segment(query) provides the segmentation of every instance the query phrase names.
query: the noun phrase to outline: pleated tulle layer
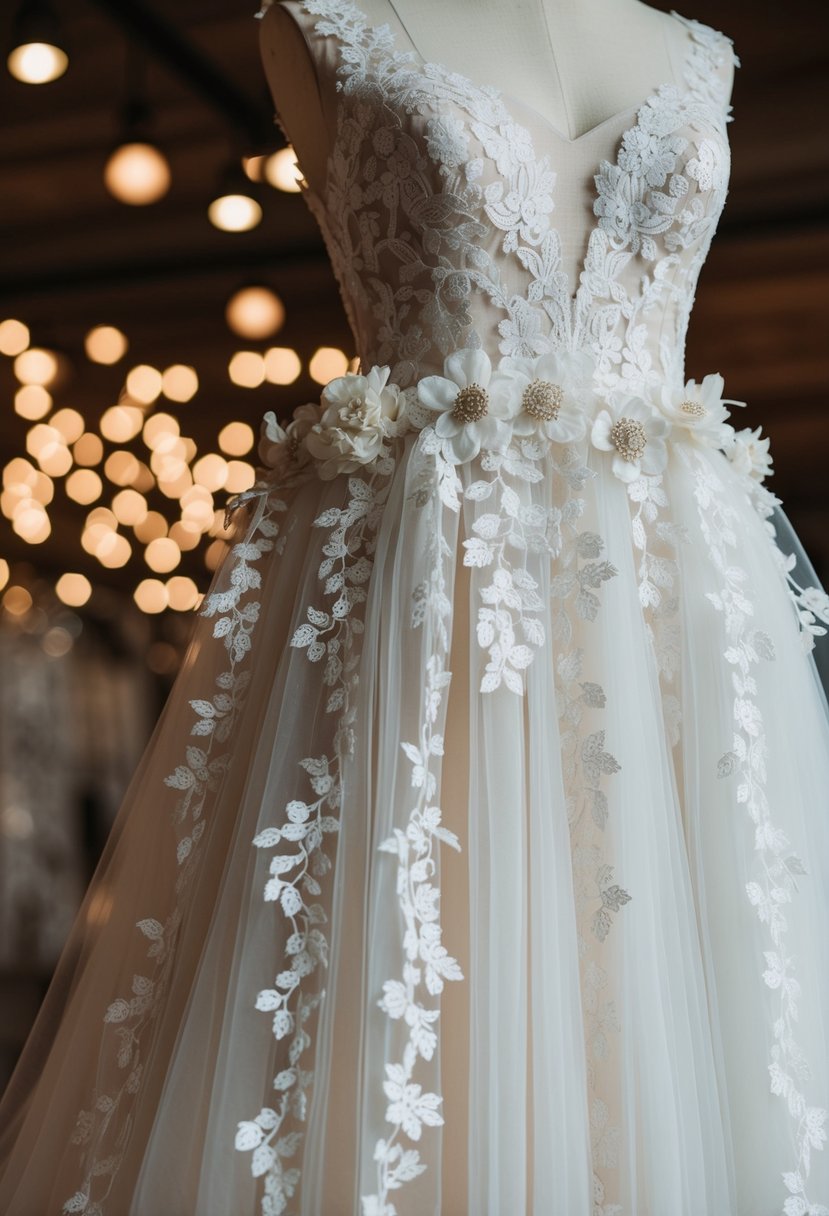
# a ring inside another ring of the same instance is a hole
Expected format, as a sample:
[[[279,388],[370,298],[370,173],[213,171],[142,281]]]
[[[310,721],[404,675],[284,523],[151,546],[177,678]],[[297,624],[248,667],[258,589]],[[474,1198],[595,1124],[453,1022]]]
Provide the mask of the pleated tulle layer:
[[[829,1154],[822,1150],[829,1083],[829,712],[766,526],[740,476],[720,453],[677,446],[664,476],[625,486],[595,450],[544,456],[537,481],[506,462],[458,466],[458,486],[423,436],[408,436],[393,471],[309,481],[255,500],[211,589],[179,677],[129,790],[2,1109],[0,1208],[7,1216],[45,1216],[65,1210],[115,1216],[467,1214],[501,1216],[771,1216],[823,1212],[829,1201]]]

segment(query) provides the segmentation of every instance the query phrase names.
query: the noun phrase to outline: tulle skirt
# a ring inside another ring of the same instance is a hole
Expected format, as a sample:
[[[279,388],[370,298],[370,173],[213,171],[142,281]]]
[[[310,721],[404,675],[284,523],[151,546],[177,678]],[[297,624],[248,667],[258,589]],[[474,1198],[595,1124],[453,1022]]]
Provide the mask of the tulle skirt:
[[[750,483],[720,452],[676,446],[664,475],[625,485],[597,450],[551,449],[529,475],[520,460],[473,461],[449,473],[422,434],[407,436],[392,470],[313,478],[261,492],[233,520],[233,547],[207,595],[179,676],[128,792],[1,1110],[0,1209],[8,1216],[85,1212],[100,1216],[423,1216],[775,1216],[825,1212],[829,1197],[826,1109],[829,1093],[829,713],[802,627],[779,552],[794,553],[802,586],[815,577],[781,514],[758,511]]]

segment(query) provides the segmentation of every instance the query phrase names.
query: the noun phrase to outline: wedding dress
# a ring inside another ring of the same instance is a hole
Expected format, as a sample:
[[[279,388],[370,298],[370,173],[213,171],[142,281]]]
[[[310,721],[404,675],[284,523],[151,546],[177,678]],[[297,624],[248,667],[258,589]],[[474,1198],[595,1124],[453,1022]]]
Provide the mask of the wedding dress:
[[[293,5],[338,118],[324,195],[303,189],[329,250],[362,363],[282,424],[265,415],[259,482],[229,508],[233,544],[206,597],[181,672],[134,778],[2,1107],[0,1210],[7,1216],[276,1216],[516,1216],[826,1216],[829,1206],[829,714],[811,652],[829,604],[766,479],[769,442],[737,422],[716,371],[687,381],[682,353],[697,280],[727,194],[730,39],[675,12],[678,77],[574,141],[516,99],[418,56],[349,0],[304,0]]]

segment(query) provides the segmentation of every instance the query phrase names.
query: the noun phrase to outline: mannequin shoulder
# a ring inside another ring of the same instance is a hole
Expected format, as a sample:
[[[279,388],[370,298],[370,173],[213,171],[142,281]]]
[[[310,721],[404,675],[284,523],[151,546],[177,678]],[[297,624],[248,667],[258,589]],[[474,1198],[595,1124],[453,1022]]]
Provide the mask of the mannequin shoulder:
[[[268,0],[261,10],[262,16],[259,25],[259,40],[263,55],[267,54],[284,64],[297,57],[313,66],[310,50],[299,18],[293,8],[291,0]]]

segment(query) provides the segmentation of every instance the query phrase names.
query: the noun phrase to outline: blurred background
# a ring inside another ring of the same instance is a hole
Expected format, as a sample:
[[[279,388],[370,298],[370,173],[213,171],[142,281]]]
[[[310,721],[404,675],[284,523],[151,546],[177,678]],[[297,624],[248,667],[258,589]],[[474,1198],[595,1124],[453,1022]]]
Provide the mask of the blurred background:
[[[0,286],[0,1089],[11,1071],[134,767],[175,676],[199,601],[224,551],[222,516],[226,498],[252,484],[259,422],[266,409],[284,416],[355,361],[352,341],[318,230],[297,191],[291,150],[279,133],[260,61],[255,1],[227,0],[11,0],[0,8],[0,223],[3,251]],[[742,62],[734,88],[733,171],[725,214],[703,273],[688,340],[687,375],[722,372],[728,396],[749,403],[735,421],[770,433],[776,473],[771,481],[825,583],[829,581],[829,342],[829,13],[824,0],[700,0],[684,12],[732,36]]]

